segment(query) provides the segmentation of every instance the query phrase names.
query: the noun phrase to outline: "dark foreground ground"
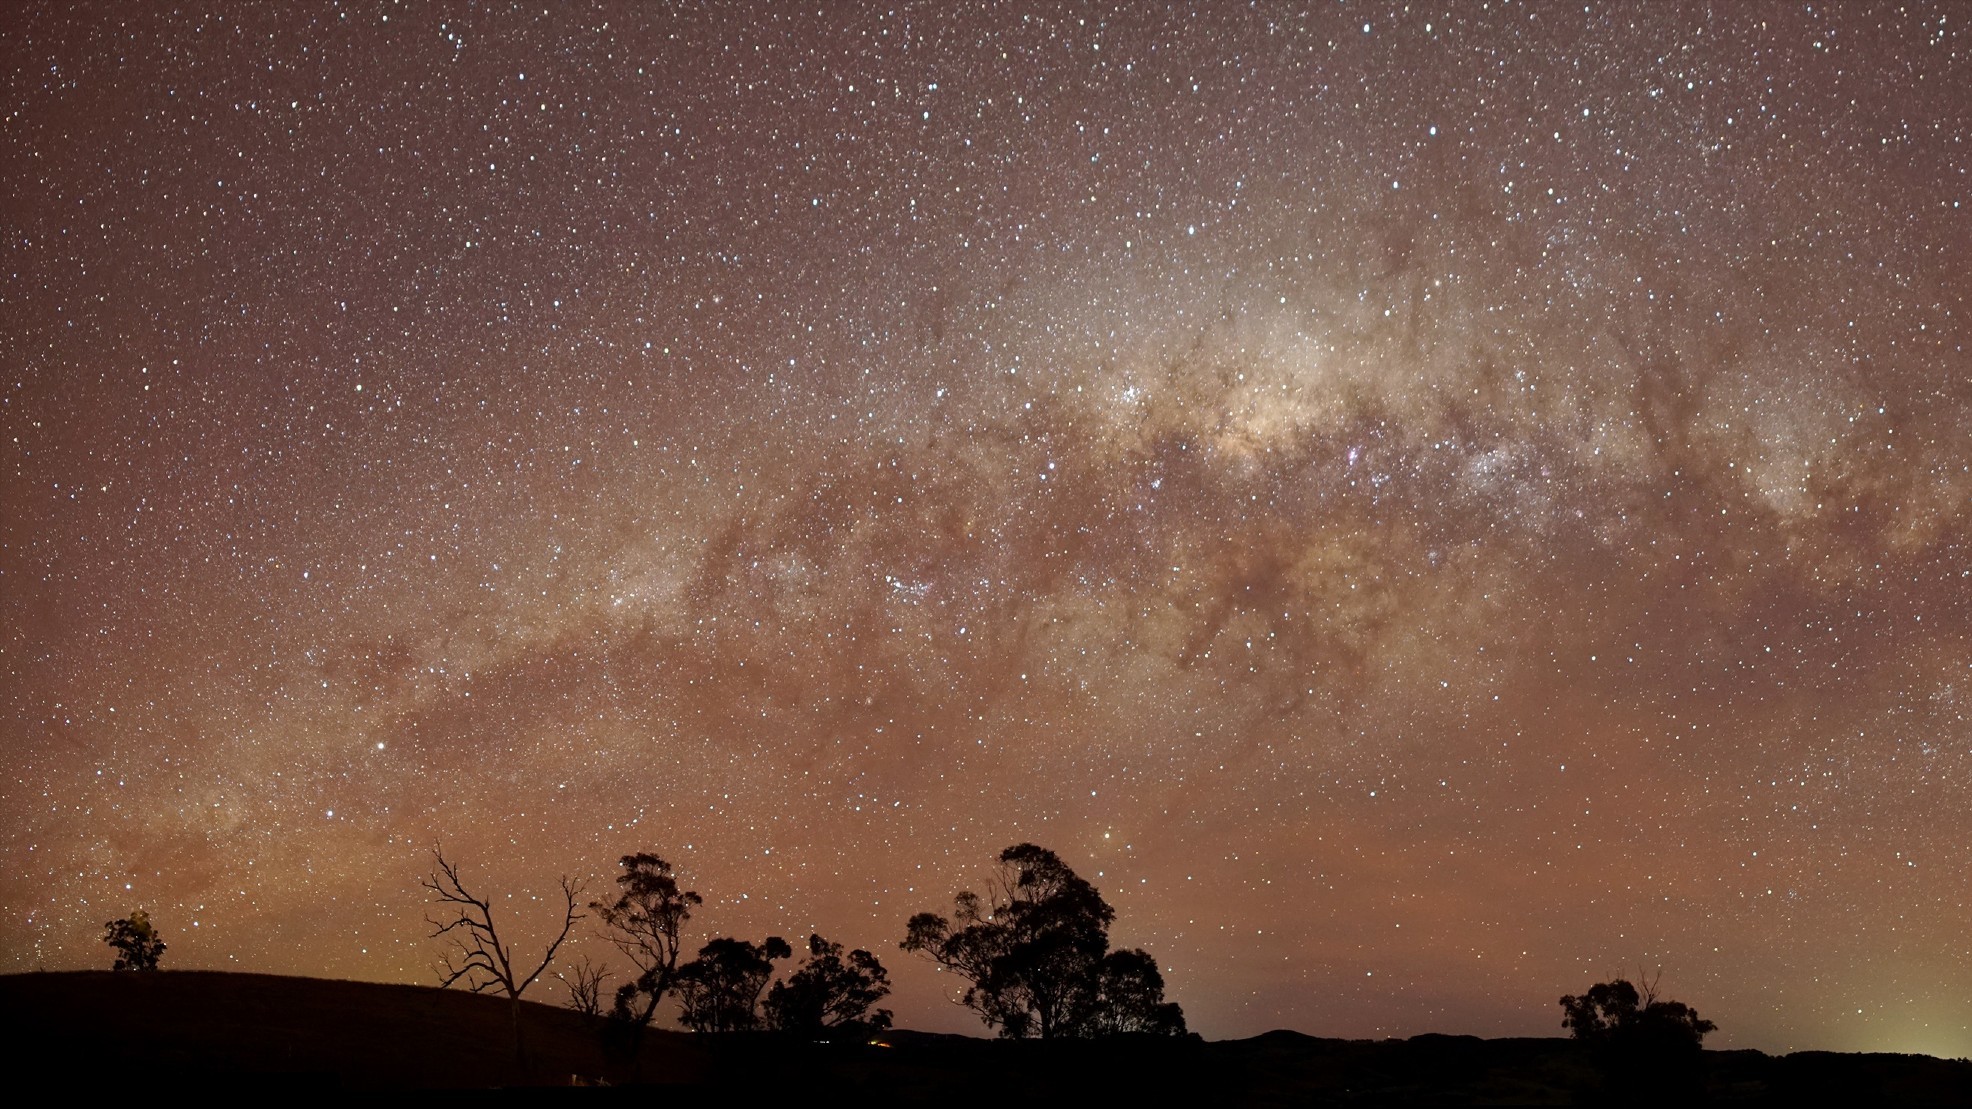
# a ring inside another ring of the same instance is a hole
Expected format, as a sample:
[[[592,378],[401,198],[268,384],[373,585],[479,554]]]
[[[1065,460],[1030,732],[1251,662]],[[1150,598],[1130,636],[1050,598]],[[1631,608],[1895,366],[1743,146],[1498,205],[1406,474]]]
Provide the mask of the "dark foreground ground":
[[[570,1011],[532,1004],[523,1007],[525,1065],[516,1065],[510,1007],[504,1000],[422,987],[196,971],[80,972],[0,976],[0,1008],[12,1029],[0,1042],[18,1081],[58,1085],[71,1091],[219,1089],[270,1095],[387,1089],[504,1088],[510,1098],[530,1089],[606,1080],[617,1088],[562,1096],[647,1097],[656,1085],[701,1105],[762,1103],[967,1104],[1238,1104],[1243,1105],[1812,1103],[1972,1105],[1972,1062],[1883,1054],[1708,1052],[1690,1067],[1612,1064],[1568,1040],[1427,1036],[1381,1041],[1324,1040],[1284,1031],[1239,1041],[1151,1040],[1042,1044],[898,1032],[878,1044],[810,1044],[764,1036],[718,1038],[652,1031],[634,1055]]]

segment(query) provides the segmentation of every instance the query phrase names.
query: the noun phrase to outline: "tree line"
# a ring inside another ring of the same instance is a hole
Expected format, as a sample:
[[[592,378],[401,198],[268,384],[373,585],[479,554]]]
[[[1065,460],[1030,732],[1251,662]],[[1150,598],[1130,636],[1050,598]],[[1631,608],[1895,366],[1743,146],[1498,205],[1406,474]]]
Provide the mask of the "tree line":
[[[821,1038],[867,1037],[891,1026],[892,1013],[876,1005],[891,992],[887,969],[868,949],[848,951],[818,934],[809,936],[804,960],[776,981],[774,964],[794,957],[794,947],[778,935],[759,941],[714,936],[686,960],[685,928],[704,899],[681,885],[671,863],[650,852],[621,857],[613,897],[581,903],[581,887],[562,877],[562,923],[538,961],[516,962],[511,944],[503,940],[490,902],[469,892],[455,863],[436,850],[434,871],[421,882],[440,911],[426,918],[445,950],[439,968],[440,984],[508,997],[513,1004],[516,1054],[520,1054],[520,999],[545,974],[579,922],[593,914],[604,937],[629,964],[618,986],[605,990],[616,971],[586,958],[554,974],[569,990],[570,1005],[634,1039],[653,1023],[665,998],[676,1000],[679,1024],[695,1032],[725,1033],[767,1030]],[[958,893],[951,918],[926,911],[909,918],[900,949],[923,957],[967,983],[956,999],[1003,1038],[1084,1038],[1127,1033],[1180,1035],[1187,1031],[1180,1006],[1164,999],[1164,980],[1154,960],[1141,949],[1110,950],[1108,930],[1116,915],[1094,887],[1047,849],[1024,843],[1003,851],[988,894]]]
[[[582,902],[582,886],[563,875],[561,924],[538,961],[516,961],[511,942],[502,938],[491,902],[470,892],[456,863],[435,848],[433,871],[420,881],[439,911],[425,918],[443,945],[439,982],[510,999],[517,1061],[524,1057],[520,1020],[522,996],[545,974],[579,922],[594,914],[605,937],[630,964],[625,980],[605,998],[605,984],[616,972],[587,958],[553,973],[567,988],[570,1006],[634,1040],[653,1023],[665,997],[677,999],[679,1024],[695,1032],[728,1033],[766,1030],[822,1038],[865,1038],[890,1027],[893,1013],[876,1005],[890,993],[889,973],[874,954],[809,935],[804,960],[785,976],[774,981],[775,963],[794,957],[794,947],[778,935],[756,942],[715,936],[685,960],[685,927],[703,898],[680,885],[671,863],[650,852],[622,856],[614,899]],[[924,911],[909,918],[900,949],[924,957],[966,983],[955,999],[1003,1038],[1088,1038],[1130,1033],[1183,1036],[1187,1030],[1180,1005],[1164,1000],[1164,980],[1153,958],[1140,949],[1110,950],[1108,930],[1116,915],[1097,890],[1048,849],[1023,843],[1002,851],[986,896],[968,890],[955,895],[951,917]],[[1717,1026],[1684,1003],[1658,997],[1656,979],[1641,977],[1641,987],[1622,977],[1561,998],[1564,1028],[1617,1071],[1658,1081],[1688,1065]],[[116,954],[114,970],[154,971],[167,947],[145,911],[106,924],[103,940]]]

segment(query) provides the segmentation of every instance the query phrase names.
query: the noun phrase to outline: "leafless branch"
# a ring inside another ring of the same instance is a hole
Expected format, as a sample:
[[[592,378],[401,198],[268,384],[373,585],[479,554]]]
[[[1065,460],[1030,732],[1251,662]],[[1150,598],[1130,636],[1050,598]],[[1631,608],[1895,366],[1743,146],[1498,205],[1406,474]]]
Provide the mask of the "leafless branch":
[[[568,876],[561,877],[558,885],[565,899],[562,924],[539,964],[527,975],[516,973],[511,944],[501,942],[489,901],[474,896],[463,884],[457,865],[446,858],[440,849],[434,849],[435,871],[420,881],[436,904],[449,907],[425,919],[434,928],[430,937],[447,941],[437,972],[443,988],[462,983],[473,992],[498,992],[516,1001],[543,973],[584,913],[578,908],[582,888]]]
[[[569,990],[569,1008],[592,1018],[599,1018],[604,1015],[602,984],[611,974],[607,967],[584,956],[580,961],[572,966],[569,973],[556,972],[555,976]]]

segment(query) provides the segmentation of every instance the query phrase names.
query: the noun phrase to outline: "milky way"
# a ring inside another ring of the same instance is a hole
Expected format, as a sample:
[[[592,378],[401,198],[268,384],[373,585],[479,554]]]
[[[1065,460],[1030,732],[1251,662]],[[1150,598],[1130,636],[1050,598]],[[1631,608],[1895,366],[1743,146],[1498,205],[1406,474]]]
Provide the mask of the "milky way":
[[[1972,1052],[1972,509],[1972,285],[1972,47],[1963,6],[1486,4],[1143,7],[438,7],[15,8],[0,27],[6,239],[0,283],[0,722],[11,771],[0,782],[0,970],[108,966],[101,922],[147,907],[180,966],[433,982],[418,879],[439,843],[528,943],[551,925],[559,873],[604,887],[622,853],[664,854],[707,899],[688,937],[823,934],[883,955],[902,1025],[978,1031],[932,970],[895,949],[910,913],[943,906],[1013,842],[1050,846],[1118,907],[1117,943],[1150,949],[1195,1029],[1217,1038],[1285,1026],[1325,1035],[1559,1034],[1558,995],[1642,967],[1721,1026],[1715,1045]]]

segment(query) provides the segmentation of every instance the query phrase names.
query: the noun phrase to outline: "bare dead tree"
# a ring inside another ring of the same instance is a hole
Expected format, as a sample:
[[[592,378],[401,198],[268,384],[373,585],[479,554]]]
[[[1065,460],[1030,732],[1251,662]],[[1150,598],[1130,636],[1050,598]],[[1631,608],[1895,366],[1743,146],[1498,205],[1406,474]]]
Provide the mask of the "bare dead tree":
[[[517,1066],[524,1065],[520,1018],[522,994],[545,972],[576,923],[586,916],[578,907],[583,888],[567,875],[560,876],[559,887],[565,900],[561,927],[534,970],[525,974],[514,962],[511,943],[501,941],[490,902],[471,894],[460,879],[458,867],[435,848],[433,854],[436,870],[420,882],[443,911],[425,918],[434,929],[431,936],[447,942],[438,970],[442,988],[462,983],[472,992],[504,995],[510,999]]]
[[[596,963],[586,955],[570,967],[568,973],[557,971],[554,976],[563,983],[569,994],[568,1007],[594,1020],[600,1020],[605,1014],[601,984],[612,975],[605,965]]]
[[[1639,961],[1637,977],[1634,982],[1639,992],[1641,1006],[1646,1009],[1659,1001],[1659,987],[1663,974],[1663,968],[1659,968],[1653,977],[1643,964]]]

